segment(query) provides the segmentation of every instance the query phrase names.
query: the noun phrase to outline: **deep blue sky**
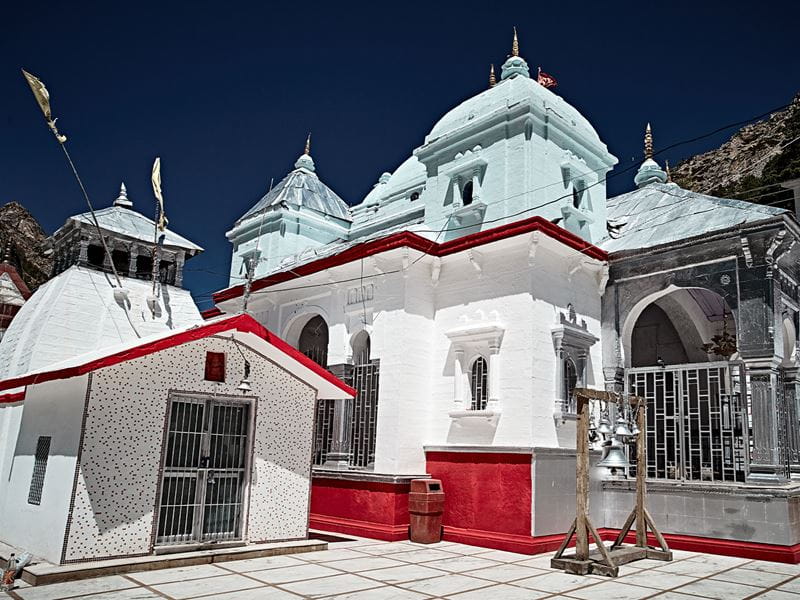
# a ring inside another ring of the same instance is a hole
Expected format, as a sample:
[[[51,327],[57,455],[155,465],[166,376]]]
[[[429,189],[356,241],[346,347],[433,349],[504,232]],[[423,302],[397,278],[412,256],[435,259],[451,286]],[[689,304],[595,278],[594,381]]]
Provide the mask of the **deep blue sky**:
[[[206,253],[188,263],[185,282],[203,308],[209,305],[208,292],[225,287],[231,251],[223,232],[267,190],[271,178],[282,179],[302,150],[307,130],[313,131],[313,155],[321,178],[351,204],[359,202],[384,171],[391,171],[417,146],[443,112],[486,87],[489,62],[499,66],[509,51],[513,24],[519,31],[522,57],[559,78],[558,92],[592,122],[623,168],[640,155],[644,122],[653,122],[657,149],[788,103],[800,87],[800,60],[797,49],[798,2],[488,2],[290,3],[6,2],[0,18],[0,200],[24,203],[50,234],[70,215],[86,209],[82,197],[19,71],[21,66],[41,77],[51,92],[53,109],[96,206],[108,206],[124,179],[135,207],[148,214],[154,209],[148,176],[154,156],[160,155],[170,227],[206,248]],[[719,144],[729,133],[668,152],[671,162]],[[632,172],[609,181],[612,194],[632,187]]]

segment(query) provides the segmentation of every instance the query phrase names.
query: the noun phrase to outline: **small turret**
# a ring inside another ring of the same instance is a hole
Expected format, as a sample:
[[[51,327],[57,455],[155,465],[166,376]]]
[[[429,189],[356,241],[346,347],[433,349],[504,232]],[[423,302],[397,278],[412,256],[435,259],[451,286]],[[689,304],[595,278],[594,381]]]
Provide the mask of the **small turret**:
[[[113,203],[114,206],[118,206],[126,208],[132,208],[132,202],[128,199],[126,187],[123,181],[120,187],[119,195]]]

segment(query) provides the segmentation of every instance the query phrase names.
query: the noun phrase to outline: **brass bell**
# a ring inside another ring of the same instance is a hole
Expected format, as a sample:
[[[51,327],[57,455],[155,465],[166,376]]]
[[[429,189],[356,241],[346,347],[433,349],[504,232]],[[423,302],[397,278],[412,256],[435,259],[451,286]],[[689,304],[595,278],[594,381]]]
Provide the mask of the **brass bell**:
[[[612,433],[612,430],[610,426],[610,422],[606,416],[602,416],[599,422],[597,429],[597,433],[602,434],[600,435],[606,436]]]
[[[632,466],[628,461],[624,451],[624,444],[615,438],[613,438],[603,445],[603,457],[597,464],[598,467],[605,467],[613,470],[619,468],[627,468]]]

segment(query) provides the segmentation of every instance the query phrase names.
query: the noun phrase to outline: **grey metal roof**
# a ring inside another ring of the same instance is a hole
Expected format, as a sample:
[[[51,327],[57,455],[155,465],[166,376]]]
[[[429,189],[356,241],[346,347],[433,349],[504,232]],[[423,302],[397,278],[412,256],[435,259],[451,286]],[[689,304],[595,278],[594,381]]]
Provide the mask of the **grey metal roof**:
[[[238,224],[247,218],[257,214],[271,207],[280,205],[284,203],[294,206],[302,206],[347,221],[351,221],[348,205],[334,192],[319,179],[315,173],[303,168],[297,168],[291,172],[263,197],[236,222]]]
[[[154,221],[131,209],[118,206],[113,206],[95,211],[98,222],[102,229],[120,234],[152,244],[154,239]],[[185,238],[167,229],[165,233],[164,245],[178,247],[201,252],[203,249]],[[90,212],[80,214],[70,217],[70,219],[94,225]]]
[[[598,245],[608,252],[614,252],[652,247],[730,228],[738,225],[760,221],[789,212],[783,209],[755,204],[739,200],[719,198],[686,190],[673,183],[652,183],[634,191],[611,198],[607,202],[607,218],[610,223],[621,226],[619,238],[607,238]]]

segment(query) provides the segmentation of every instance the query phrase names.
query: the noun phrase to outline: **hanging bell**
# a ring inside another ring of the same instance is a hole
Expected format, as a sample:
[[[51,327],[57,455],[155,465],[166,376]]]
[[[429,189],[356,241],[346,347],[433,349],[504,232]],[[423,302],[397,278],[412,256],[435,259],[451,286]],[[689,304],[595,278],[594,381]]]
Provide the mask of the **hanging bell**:
[[[610,421],[605,415],[600,418],[599,424],[597,428],[597,432],[602,435],[606,436],[612,433],[612,430],[610,426]]]
[[[635,437],[639,435],[640,431],[636,422],[634,421],[633,420],[632,425],[630,431],[632,437]]]
[[[253,390],[252,389],[251,385],[249,380],[245,378],[241,382],[237,388],[237,390],[241,391],[244,394],[248,393]]]
[[[598,467],[605,467],[613,470],[619,468],[627,468],[631,466],[626,457],[623,443],[616,439],[611,439],[608,443],[604,444],[603,451],[603,457],[597,464]]]
[[[627,423],[624,418],[621,416],[617,419],[614,431],[614,437],[627,438],[633,435],[628,427]]]

